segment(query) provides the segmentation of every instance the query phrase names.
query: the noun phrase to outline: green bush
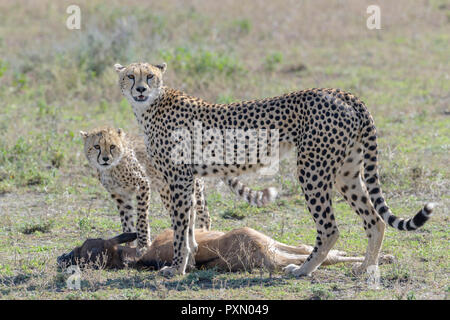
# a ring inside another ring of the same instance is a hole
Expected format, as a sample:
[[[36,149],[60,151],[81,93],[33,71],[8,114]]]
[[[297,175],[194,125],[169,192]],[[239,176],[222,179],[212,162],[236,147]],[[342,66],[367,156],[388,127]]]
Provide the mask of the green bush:
[[[268,71],[273,71],[276,69],[277,65],[281,64],[283,60],[283,54],[280,52],[274,52],[266,56],[264,63],[265,69]]]
[[[39,220],[34,220],[30,222],[28,222],[22,225],[19,229],[21,233],[26,234],[32,234],[38,232],[45,233],[49,233],[51,230],[54,224],[54,220],[47,220],[37,219]]]
[[[231,76],[240,72],[243,71],[243,66],[234,58],[224,53],[220,53],[202,49],[193,50],[183,47],[178,47],[174,50],[161,50],[160,55],[163,60],[170,64],[175,72],[181,72],[193,75],[208,75],[221,74],[227,76]]]
[[[243,34],[247,34],[250,33],[252,26],[250,20],[246,19],[238,19],[233,22],[233,25],[238,28],[239,32]]]

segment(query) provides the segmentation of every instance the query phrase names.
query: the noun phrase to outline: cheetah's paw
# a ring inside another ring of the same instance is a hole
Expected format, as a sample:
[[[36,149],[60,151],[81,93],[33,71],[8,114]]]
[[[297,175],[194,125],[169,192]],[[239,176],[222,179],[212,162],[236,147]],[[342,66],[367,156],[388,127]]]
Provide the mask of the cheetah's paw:
[[[284,271],[286,275],[292,275],[296,277],[306,276],[310,276],[312,274],[308,273],[305,273],[300,266],[298,266],[294,264],[290,264],[282,269],[284,270]]]
[[[357,262],[352,264],[352,274],[356,276],[364,274],[367,270],[367,268],[363,263]]]
[[[139,259],[144,256],[148,249],[148,247],[137,247],[136,250],[136,258]]]
[[[164,266],[159,272],[165,277],[172,277],[178,274],[184,274],[184,272],[181,272],[174,267],[170,266]]]

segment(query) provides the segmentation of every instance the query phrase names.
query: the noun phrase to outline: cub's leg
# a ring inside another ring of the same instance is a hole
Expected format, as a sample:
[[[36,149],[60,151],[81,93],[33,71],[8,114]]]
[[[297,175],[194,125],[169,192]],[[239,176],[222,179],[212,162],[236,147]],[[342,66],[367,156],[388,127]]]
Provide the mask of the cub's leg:
[[[126,233],[131,232],[135,232],[135,228],[133,218],[133,207],[132,200],[131,196],[125,195],[121,195],[116,193],[112,193],[111,196],[116,202],[118,210],[119,210],[120,218],[123,232]]]
[[[188,234],[189,245],[190,251],[188,263],[188,267],[191,269],[195,269],[195,254],[197,253],[198,249],[198,245],[195,239],[195,230],[196,214],[195,205],[193,205],[191,209],[190,210],[189,229]],[[195,190],[194,192],[191,197],[192,197],[192,203],[195,204],[196,203]]]
[[[133,208],[132,197],[129,195],[112,194],[111,197],[116,201],[120,216],[123,232],[127,233],[130,232],[137,232],[138,236],[138,239],[128,245],[136,245],[140,251],[150,246],[150,231],[148,221],[148,204],[149,198],[148,192],[138,191],[136,195],[137,201],[137,231],[134,222],[133,215],[134,211]],[[144,252],[143,251],[138,253],[140,254]]]
[[[382,244],[385,228],[385,223],[375,209],[370,199],[370,196],[364,183],[362,180],[363,146],[358,143],[351,150],[343,165],[338,172],[336,179],[336,184],[337,188],[352,208],[363,221],[365,231],[368,238],[368,245],[364,261],[357,271],[364,272],[370,266],[378,266],[378,258]]]
[[[150,189],[150,185],[147,179],[142,179],[139,184],[139,190],[136,191],[137,209],[137,217],[136,222],[137,236],[139,255],[143,254],[146,249],[150,246],[150,231],[148,217],[149,211]]]

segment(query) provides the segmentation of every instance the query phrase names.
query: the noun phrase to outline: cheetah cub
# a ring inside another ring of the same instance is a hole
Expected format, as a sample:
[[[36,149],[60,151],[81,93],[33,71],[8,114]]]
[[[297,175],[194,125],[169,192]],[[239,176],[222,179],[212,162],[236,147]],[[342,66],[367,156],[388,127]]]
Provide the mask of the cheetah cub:
[[[84,140],[84,152],[90,165],[97,170],[98,178],[102,184],[116,202],[120,215],[123,232],[134,232],[135,228],[133,220],[133,196],[135,196],[137,201],[137,218],[136,222],[137,236],[137,248],[141,255],[150,244],[150,231],[148,222],[149,200],[151,183],[144,168],[138,160],[132,146],[132,141],[127,139],[122,129],[102,128],[87,132],[79,131]]]

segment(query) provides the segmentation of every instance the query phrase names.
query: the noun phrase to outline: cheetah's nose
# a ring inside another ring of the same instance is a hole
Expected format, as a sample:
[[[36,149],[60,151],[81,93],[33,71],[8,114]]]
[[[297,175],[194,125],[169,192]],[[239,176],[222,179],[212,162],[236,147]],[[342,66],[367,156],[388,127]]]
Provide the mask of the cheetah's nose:
[[[109,159],[109,157],[104,157],[102,158],[106,163]]]
[[[145,92],[146,90],[146,88],[141,86],[139,87],[137,87],[136,90],[141,93]]]

